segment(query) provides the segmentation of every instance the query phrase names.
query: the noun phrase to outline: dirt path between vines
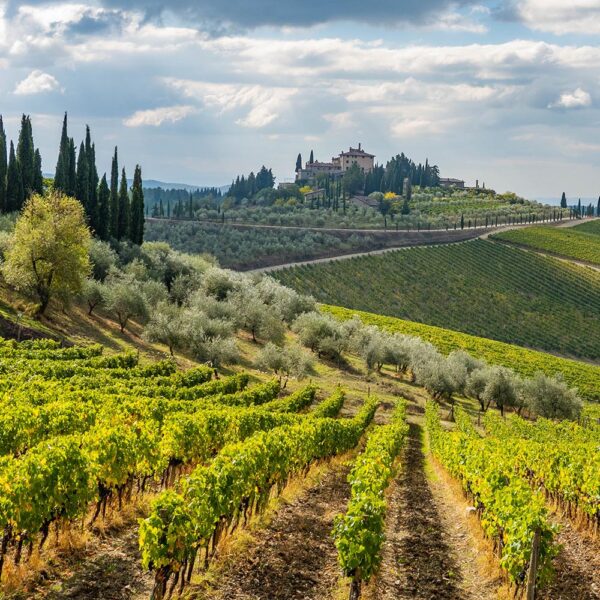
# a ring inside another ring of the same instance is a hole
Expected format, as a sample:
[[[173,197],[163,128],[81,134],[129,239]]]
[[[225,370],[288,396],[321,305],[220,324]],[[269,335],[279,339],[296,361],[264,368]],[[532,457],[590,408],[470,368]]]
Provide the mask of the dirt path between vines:
[[[153,577],[142,569],[138,547],[138,527],[136,522],[126,528],[91,537],[86,547],[79,551],[69,554],[65,563],[61,563],[60,572],[51,573],[51,569],[47,571],[47,579],[38,588],[27,593],[26,600],[64,600],[68,599],[85,600],[146,600],[151,596]],[[22,598],[17,594],[15,598]]]
[[[580,532],[575,529],[568,519],[555,514],[553,519],[561,528],[556,541],[563,546],[554,561],[555,571],[555,579],[539,595],[539,600],[600,600],[600,540],[595,540],[585,532]]]
[[[242,556],[238,556],[219,574],[215,583],[205,590],[192,589],[191,597],[197,600],[322,600],[330,597],[337,584],[340,573],[337,563],[337,554],[331,535],[334,515],[345,511],[349,495],[349,487],[346,481],[349,468],[347,464],[335,464],[322,477],[318,483],[278,510],[266,528],[255,531]]]
[[[471,533],[462,501],[456,498],[445,482],[434,472],[423,451],[422,440],[423,431],[419,424],[412,422],[400,476],[392,488],[388,501],[388,524],[380,574],[374,582],[365,589],[365,598],[369,600],[400,600],[404,599],[443,600],[485,600],[496,598],[498,583],[494,578],[482,573],[478,561],[479,548]]]

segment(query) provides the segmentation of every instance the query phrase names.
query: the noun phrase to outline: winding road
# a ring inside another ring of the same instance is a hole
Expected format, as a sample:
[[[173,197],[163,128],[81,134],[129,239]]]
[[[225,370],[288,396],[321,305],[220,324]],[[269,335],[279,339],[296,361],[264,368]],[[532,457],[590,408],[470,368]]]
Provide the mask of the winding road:
[[[433,247],[450,244],[467,243],[475,239],[488,239],[490,235],[507,231],[540,224],[540,222],[535,224],[519,224],[490,228],[485,229],[482,233],[471,238],[452,241],[428,243],[429,242],[413,243],[406,243],[406,239],[402,245],[375,250],[344,254],[314,259],[296,261],[249,270],[244,272],[251,273],[265,273],[277,271],[291,267],[310,265],[367,256],[374,256],[408,249],[418,246],[427,245]],[[597,266],[582,262],[552,255],[544,252],[518,246],[523,249],[543,255],[561,259],[571,263],[593,268],[593,269],[600,270]],[[572,227],[583,222],[580,220],[574,219],[559,223],[556,227]],[[354,230],[342,229],[341,231],[366,231],[364,230]]]

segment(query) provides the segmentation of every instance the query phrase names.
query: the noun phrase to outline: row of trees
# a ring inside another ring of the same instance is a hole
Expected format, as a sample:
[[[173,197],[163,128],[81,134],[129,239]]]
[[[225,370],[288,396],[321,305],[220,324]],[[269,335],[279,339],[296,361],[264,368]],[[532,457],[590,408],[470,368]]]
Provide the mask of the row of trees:
[[[529,379],[522,379],[512,370],[502,367],[488,365],[463,351],[455,351],[444,357],[433,345],[419,338],[397,334],[389,334],[374,326],[364,326],[358,317],[342,323],[329,315],[312,312],[299,316],[292,326],[304,345],[320,356],[328,357],[340,362],[344,352],[355,352],[361,356],[368,371],[380,371],[386,364],[394,367],[398,373],[409,374],[412,380],[425,388],[435,400],[446,401],[453,407],[457,393],[477,400],[483,412],[494,406],[503,413],[509,407],[521,413],[525,408],[534,414],[550,418],[577,418],[582,408],[582,404],[575,390],[571,389],[559,378],[552,378],[540,373]]]
[[[7,154],[7,139],[2,118],[0,114],[0,213],[12,212],[21,210],[27,198],[34,193],[43,193],[44,184],[43,180],[41,158],[39,150],[34,145],[31,121],[29,116],[23,115],[16,150],[12,139],[10,143],[10,149]]]
[[[581,199],[579,199],[577,205],[573,205],[572,209],[577,217],[582,218],[583,216],[590,217],[596,216],[600,217],[600,198],[599,196],[597,203],[595,211],[592,203],[590,203],[586,206],[582,206]],[[560,205],[562,209],[568,208],[568,204],[565,192],[563,192],[561,198]]]
[[[86,125],[86,134],[77,154],[74,139],[68,135],[67,115],[65,113],[54,180],[45,184],[42,173],[42,161],[40,153],[34,144],[31,118],[23,114],[16,151],[12,140],[8,154],[6,133],[0,115],[0,212],[16,212],[22,210],[27,200],[34,194],[43,194],[46,187],[51,186],[56,191],[79,200],[84,208],[87,222],[92,230],[100,239],[129,240],[137,245],[143,243],[144,227],[144,201],[141,168],[138,164],[135,169],[131,194],[128,185],[125,169],[122,168],[119,181],[118,151],[115,146],[109,183],[106,173],[99,179],[96,163],[96,150],[91,138],[90,128]]]
[[[119,180],[118,147],[114,148],[109,183],[106,173],[99,179],[96,163],[96,153],[89,126],[86,126],[85,140],[81,142],[76,158],[74,138],[68,136],[68,118],[65,112],[54,181],[54,189],[66,195],[76,197],[83,206],[91,229],[101,239],[106,240],[110,239],[119,240],[128,239],[135,244],[142,244],[144,234],[144,199],[142,183],[141,167],[136,165],[130,197],[125,168],[122,168]]]
[[[275,178],[272,172],[272,169],[268,169],[263,165],[257,173],[251,172],[247,178],[243,175],[237,177],[232,183],[227,196],[233,197],[238,202],[245,198],[249,199],[262,190],[274,188]]]

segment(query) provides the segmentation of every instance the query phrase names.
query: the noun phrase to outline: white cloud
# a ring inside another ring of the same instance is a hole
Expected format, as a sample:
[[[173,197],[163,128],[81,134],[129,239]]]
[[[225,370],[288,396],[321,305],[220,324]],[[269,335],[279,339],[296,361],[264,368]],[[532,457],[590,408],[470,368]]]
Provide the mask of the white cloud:
[[[137,111],[132,115],[123,121],[124,125],[128,127],[136,127],[149,126],[158,127],[165,123],[173,123],[179,121],[196,112],[195,107],[187,105],[173,106]]]
[[[559,35],[568,33],[587,34],[600,34],[600,3],[596,0],[521,0],[518,6],[518,13],[527,26],[533,29],[554,33]]]
[[[239,109],[249,109],[246,114],[236,120],[237,125],[250,128],[262,128],[276,120],[289,106],[291,100],[298,92],[297,88],[274,87],[268,87],[260,85],[249,85],[227,84],[168,78],[164,80],[168,85],[182,93],[187,98],[193,98],[202,102],[207,107],[216,108],[219,114]]]
[[[19,95],[30,95],[53,91],[59,88],[59,83],[55,77],[49,74],[36,69],[31,72],[25,79],[18,83],[14,91],[14,94]]]
[[[557,101],[547,106],[550,108],[561,108],[568,109],[589,107],[592,103],[592,99],[589,93],[580,88],[576,88],[573,92],[564,92]]]

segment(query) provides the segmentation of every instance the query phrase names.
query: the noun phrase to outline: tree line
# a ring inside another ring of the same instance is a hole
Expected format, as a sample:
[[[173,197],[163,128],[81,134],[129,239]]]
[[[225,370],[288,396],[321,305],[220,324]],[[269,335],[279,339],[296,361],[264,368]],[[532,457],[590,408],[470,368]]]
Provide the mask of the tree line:
[[[2,119],[0,115],[0,213],[20,212],[29,198],[35,194],[42,194],[50,188],[57,192],[78,199],[83,206],[87,223],[96,236],[104,240],[128,240],[135,244],[142,244],[144,235],[144,197],[141,167],[136,165],[130,194],[125,168],[119,173],[118,150],[115,146],[109,181],[105,172],[100,180],[96,164],[96,152],[89,126],[77,153],[74,139],[68,135],[68,120],[65,112],[54,179],[46,182],[43,177],[41,155],[34,143],[31,117],[23,114],[16,150],[12,139],[7,153],[7,139]]]
[[[243,175],[238,177],[233,181],[229,190],[228,195],[236,199],[238,202],[245,198],[251,198],[258,192],[265,189],[270,189],[274,187],[275,182],[275,178],[270,168],[268,169],[263,165],[257,173],[252,172],[246,177]]]

